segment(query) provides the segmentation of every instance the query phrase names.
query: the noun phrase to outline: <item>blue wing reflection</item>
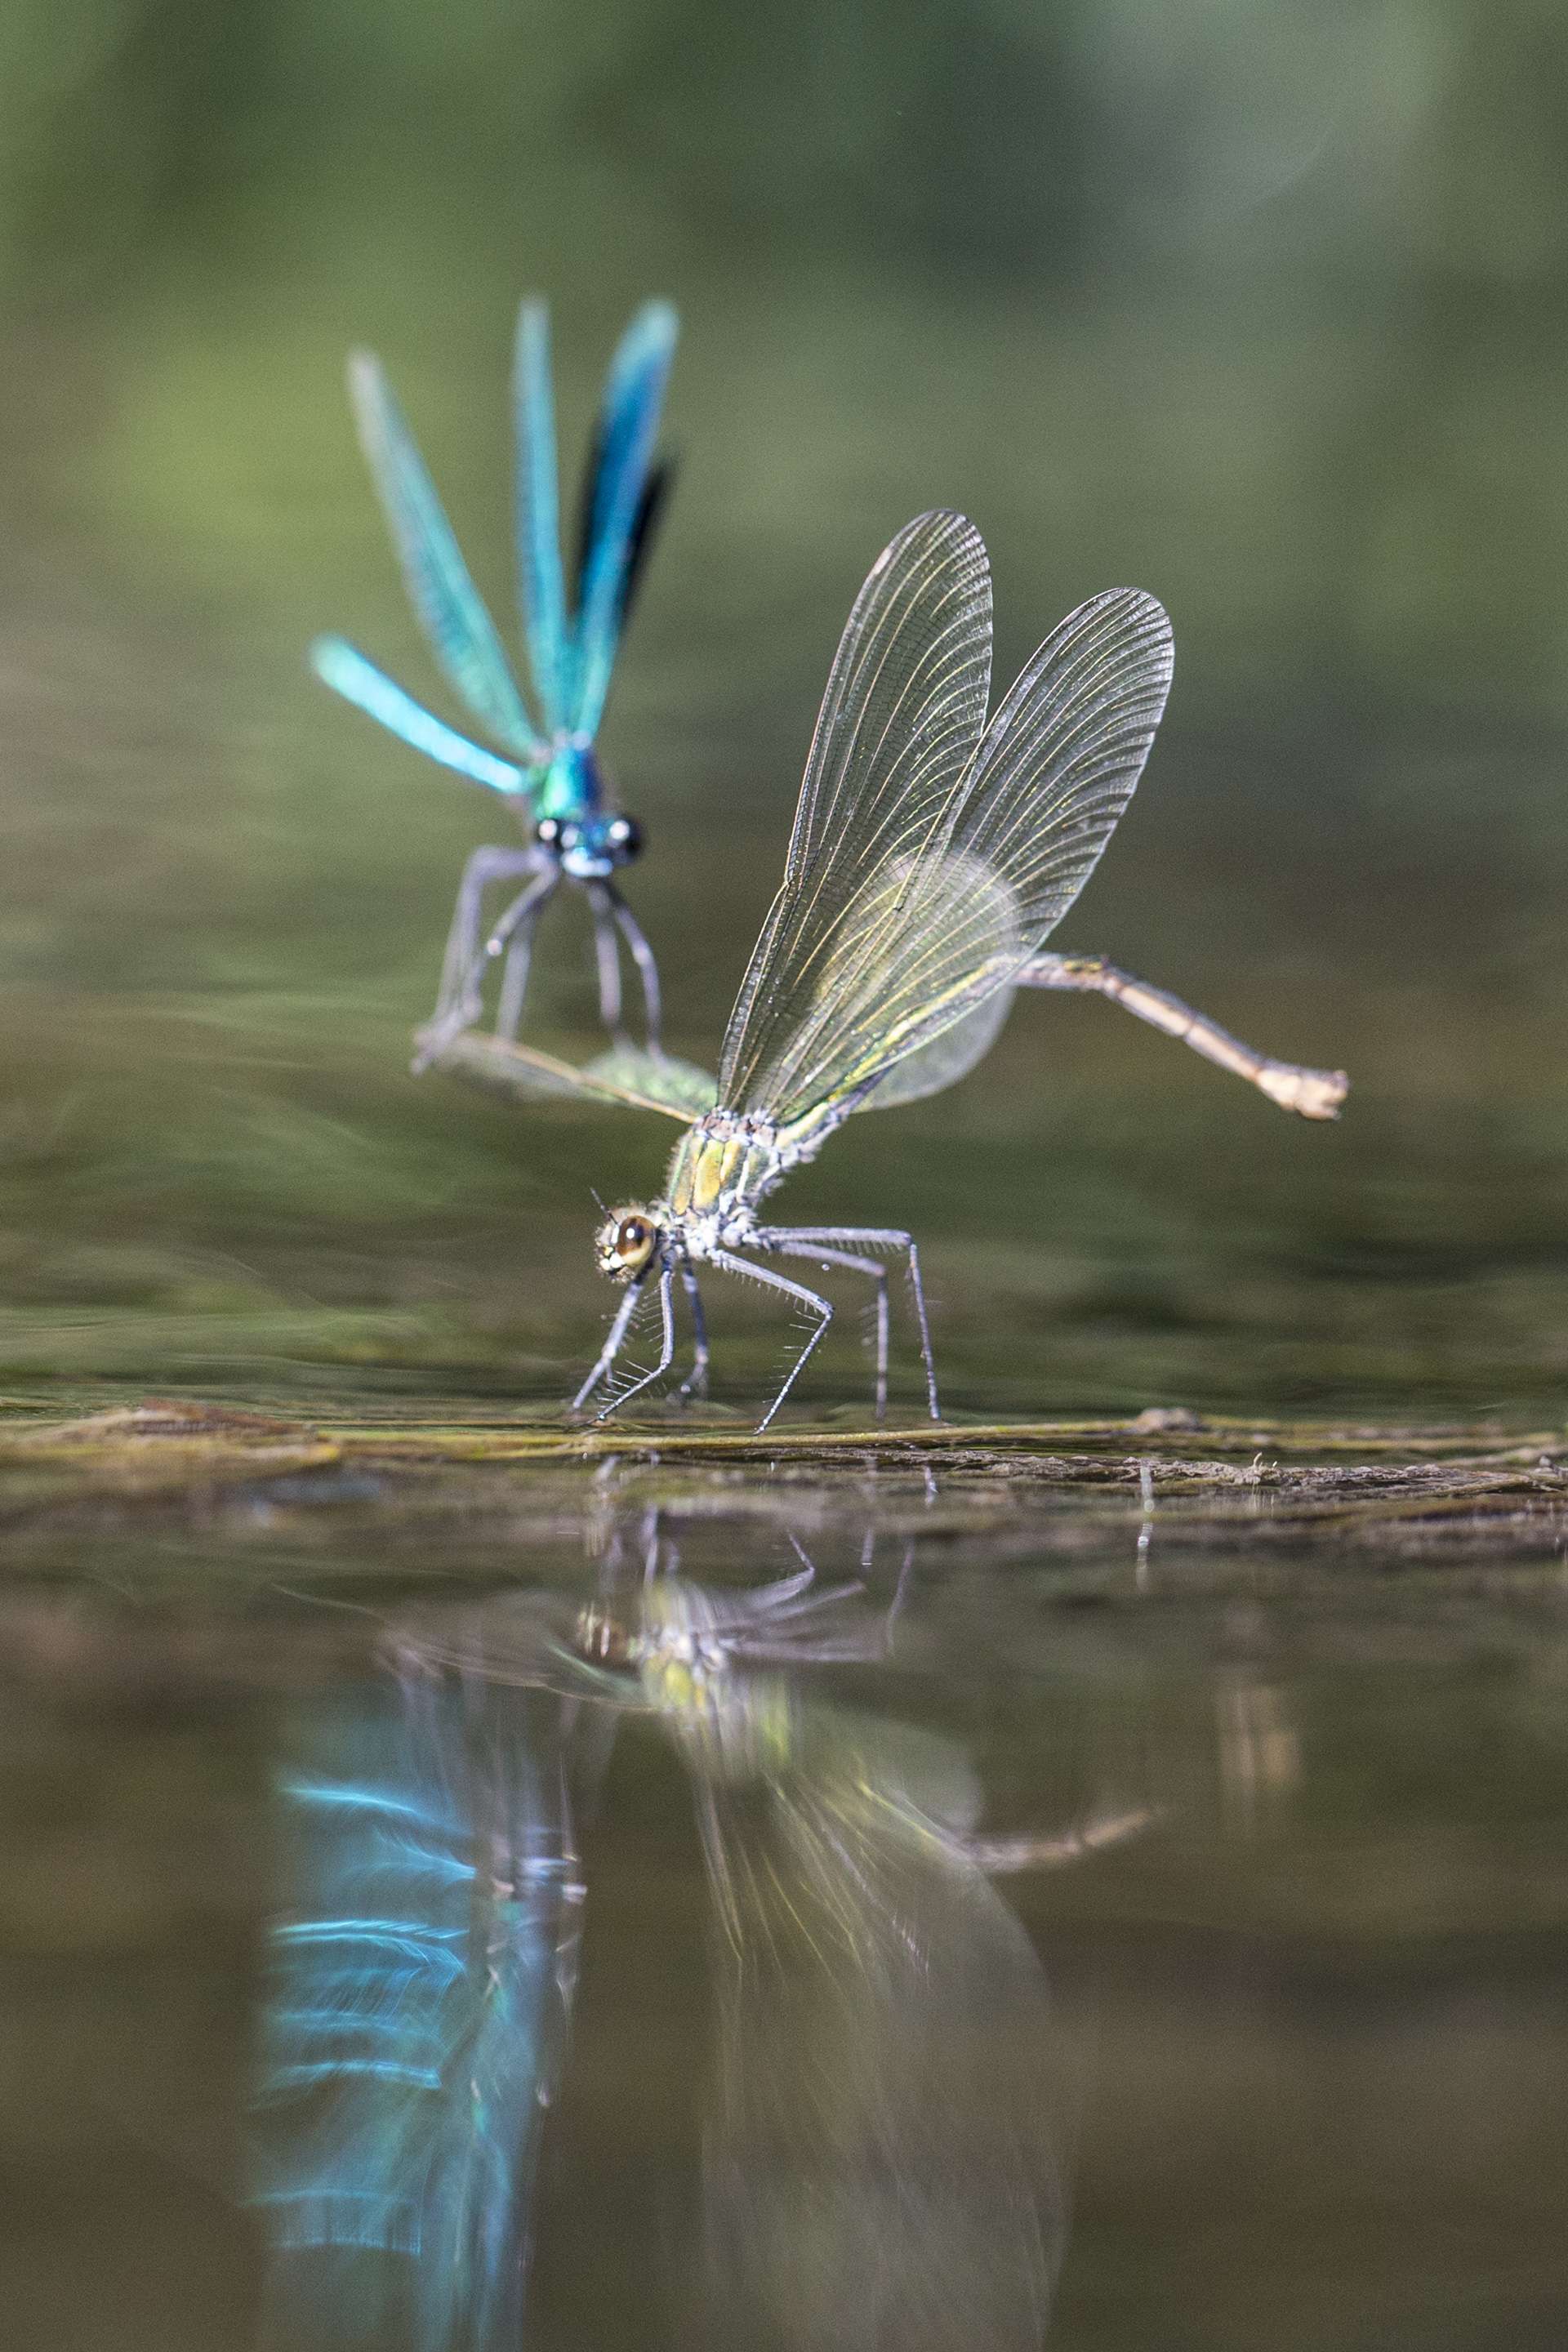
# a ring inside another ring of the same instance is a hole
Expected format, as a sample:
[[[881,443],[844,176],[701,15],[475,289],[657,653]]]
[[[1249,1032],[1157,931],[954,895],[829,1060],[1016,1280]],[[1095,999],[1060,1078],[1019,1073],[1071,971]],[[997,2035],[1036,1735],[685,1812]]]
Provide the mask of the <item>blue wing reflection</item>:
[[[413,1660],[310,1721],[278,1785],[286,1878],[285,1911],[272,1932],[258,2118],[258,2201],[265,2210],[272,2254],[263,2341],[290,2352],[374,2345],[379,2352],[485,2352],[518,2345],[529,2242],[529,2205],[541,2126],[563,2052],[575,1978],[582,1896],[569,1803],[576,1709],[544,1692],[495,1688]]]

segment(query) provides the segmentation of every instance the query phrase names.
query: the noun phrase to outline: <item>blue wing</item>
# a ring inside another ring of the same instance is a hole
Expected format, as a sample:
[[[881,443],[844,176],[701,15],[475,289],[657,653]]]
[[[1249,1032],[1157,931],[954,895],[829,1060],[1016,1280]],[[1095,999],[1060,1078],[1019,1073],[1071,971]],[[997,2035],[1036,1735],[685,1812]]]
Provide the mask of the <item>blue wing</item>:
[[[427,471],[375,357],[361,352],[350,361],[349,384],[360,436],[401,562],[408,593],[441,669],[478,720],[501,742],[527,757],[538,756],[542,748],[512,675],[493,622],[471,579]]]
[[[678,336],[678,316],[669,303],[648,302],[635,316],[612,359],[597,425],[587,499],[574,642],[574,684],[568,724],[587,736],[596,731],[605,702],[637,556],[644,542],[651,508],[652,459],[662,404]]]
[[[565,728],[572,690],[572,652],[560,543],[558,462],[551,376],[548,315],[542,301],[524,301],[518,320],[513,384],[516,444],[516,523],[521,597],[535,695],[546,725],[552,732]]]
[[[527,794],[533,780],[529,772],[470,741],[421,706],[347,641],[333,635],[314,640],[308,654],[312,668],[324,683],[417,750],[470,779],[506,795]]]

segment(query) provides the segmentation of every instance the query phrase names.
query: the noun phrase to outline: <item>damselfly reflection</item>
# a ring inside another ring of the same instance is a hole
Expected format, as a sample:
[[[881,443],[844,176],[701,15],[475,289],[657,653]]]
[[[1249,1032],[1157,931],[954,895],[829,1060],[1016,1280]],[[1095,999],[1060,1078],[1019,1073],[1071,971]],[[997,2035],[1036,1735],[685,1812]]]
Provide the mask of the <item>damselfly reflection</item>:
[[[612,1720],[598,1711],[583,1731],[574,1704],[535,1689],[492,1688],[402,1654],[384,1680],[326,1715],[280,1783],[289,1878],[286,1914],[272,1932],[258,2126],[258,2191],[272,2249],[264,2341],[284,2352],[374,2345],[380,2352],[499,2352],[519,2342],[531,2184],[541,2126],[561,2062],[574,1985],[582,1891],[574,1846],[571,1794],[578,1777],[595,1777]]]
[[[779,2352],[1024,2352],[1043,2339],[1068,2224],[1063,2117],[1071,2071],[1035,1946],[991,1884],[992,1872],[1075,1861],[1142,1828],[1145,1814],[1108,1812],[1061,1836],[979,1837],[980,1789],[958,1742],[833,1702],[818,1669],[887,1654],[889,1615],[858,1579],[824,1591],[806,1560],[797,1573],[756,1589],[714,1591],[664,1571],[605,1594],[584,1612],[553,1671],[657,1719],[676,1744],[693,1789],[710,1895],[718,2036],[703,2128],[702,2221],[690,2341]],[[450,1650],[526,1677],[540,1673],[539,1604],[526,1598],[478,1611]],[[647,1555],[661,1572],[673,1563],[667,1545]]]
[[[658,1050],[659,996],[654,956],[612,878],[640,847],[637,824],[615,809],[595,746],[622,633],[670,474],[653,454],[678,325],[671,307],[653,301],[636,314],[610,363],[584,488],[571,594],[563,572],[559,532],[557,460],[545,306],[529,300],[519,314],[514,377],[518,561],[532,705],[530,709],[377,359],[361,352],[350,363],[350,385],[356,420],[415,609],[440,669],[476,722],[507,754],[501,757],[437,719],[340,636],[318,639],[310,656],[320,677],[416,750],[507,798],[523,822],[525,846],[479,848],[464,869],[447,944],[439,997],[422,1058],[482,1016],[486,975],[504,960],[496,1009],[497,1034],[514,1036],[523,1009],[536,920],[565,877],[584,889],[593,917],[602,1018],[615,1037],[624,1040],[618,937],[629,952],[641,982],[647,1046]],[[487,889],[499,885],[514,893],[488,930],[482,917]]]
[[[981,1795],[962,1748],[950,1738],[834,1705],[803,1667],[881,1643],[882,1628],[852,1587],[814,1601],[805,1573],[746,1595],[710,1593],[670,1576],[645,1587],[639,1622],[626,1639],[626,1670],[673,1738],[690,1773],[713,1904],[717,2042],[703,2139],[703,2225],[695,2341],[776,2352],[1025,2352],[1043,2338],[1068,2222],[1065,2146],[1069,2071],[1042,1969],[1031,1940],[992,1885],[976,1825]],[[1077,1858],[1085,1837],[1015,1840],[1006,1858],[1015,1866]],[[1101,1843],[1141,1825],[1131,1814],[1092,1832]]]
[[[1165,704],[1173,661],[1169,620],[1154,598],[1133,589],[1110,590],[1078,608],[1040,646],[987,725],[992,635],[991,590],[984,544],[963,516],[936,511],[910,522],[879,559],[857,599],[832,668],[803,782],[784,877],[730,1017],[718,1077],[704,1089],[648,1056],[610,1054],[584,1069],[493,1040],[463,1039],[448,1059],[529,1091],[570,1091],[658,1110],[687,1125],[659,1198],[611,1211],[595,1238],[599,1267],[626,1292],[575,1405],[610,1388],[601,1419],[668,1371],[675,1354],[673,1285],[681,1280],[694,1318],[694,1359],[683,1392],[704,1388],[709,1357],[695,1267],[704,1264],[763,1285],[809,1318],[809,1328],[760,1425],[766,1428],[827,1328],[834,1308],[815,1288],[757,1262],[769,1256],[854,1272],[874,1285],[877,1412],[886,1410],[889,1321],[886,1253],[903,1256],[913,1296],[931,1417],[940,1412],[916,1243],[899,1226],[777,1226],[758,1213],[787,1172],[813,1158],[850,1113],[901,1105],[955,1083],[989,1050],[1020,984],[1134,986],[1103,963],[1041,958],[1045,940],[1081,892],[1135,788]],[[656,1286],[662,1339],[657,1365],[615,1390],[610,1384],[639,1301]],[[1208,1050],[1247,1051],[1204,1024]],[[1175,1002],[1146,991],[1142,1012]],[[1294,1107],[1324,1108],[1307,1089]]]

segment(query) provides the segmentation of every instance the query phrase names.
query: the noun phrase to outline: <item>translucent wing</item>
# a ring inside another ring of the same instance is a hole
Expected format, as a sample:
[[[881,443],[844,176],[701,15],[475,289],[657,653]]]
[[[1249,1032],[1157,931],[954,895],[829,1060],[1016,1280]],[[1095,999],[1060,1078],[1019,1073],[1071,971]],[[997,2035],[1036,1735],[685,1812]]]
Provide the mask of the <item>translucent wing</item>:
[[[508,796],[527,793],[532,779],[529,772],[478,746],[428,711],[348,642],[335,635],[315,639],[309,650],[309,660],[317,676],[329,687],[416,749],[458,772]]]
[[[985,996],[970,1013],[889,1068],[855,1107],[861,1111],[897,1107],[946,1089],[969,1073],[989,1052],[1011,1012],[1015,991],[1009,986]]]
[[[560,543],[558,471],[547,310],[542,301],[524,301],[518,320],[513,383],[516,443],[516,516],[521,596],[535,694],[546,725],[552,732],[564,728],[571,692],[572,652]]]
[[[932,512],[912,521],[885,550],[859,592],[836,655],[810,750],[781,887],[750,963],[726,1035],[720,1077],[725,1106],[784,1117],[822,1098],[815,1075],[818,1003],[828,966],[850,994],[854,1018],[875,1024],[876,999],[888,997],[892,974],[880,970],[875,989],[859,985],[871,942],[864,935],[866,887],[884,890],[890,872],[909,881],[951,830],[951,808],[984,726],[991,651],[991,593],[984,547],[974,527],[956,513]]]
[[[500,741],[527,758],[537,758],[542,750],[489,614],[472,582],[447,519],[377,359],[362,352],[351,359],[348,383],[359,432],[402,566],[408,593],[439,666],[472,713]]]
[[[795,1703],[781,1724],[778,1685],[750,1678],[744,1710],[768,1714],[745,1736],[713,1717],[689,1724],[682,1744],[698,1780],[700,1822],[723,1934],[717,1954],[719,2052],[703,2144],[708,2341],[819,2350],[826,2345],[916,2352],[1038,2352],[1065,2237],[1067,2196],[1054,2137],[1060,2128],[1064,2074],[1046,1984],[1032,1944],[948,1826],[947,1806],[973,1803],[966,1764],[942,1741]]]
[[[635,315],[611,362],[595,433],[575,629],[574,697],[566,721],[574,730],[592,737],[600,723],[615,661],[634,562],[647,526],[650,470],[662,404],[678,336],[678,315],[668,302],[648,302]]]
[[[472,1077],[505,1092],[528,1098],[572,1097],[658,1111],[689,1125],[713,1107],[718,1096],[715,1079],[691,1064],[634,1048],[616,1048],[585,1066],[578,1066],[493,1034],[467,1031],[442,1043],[431,1057],[431,1066]]]
[[[832,839],[818,858],[817,899],[832,912],[827,935],[813,935],[805,959],[788,936],[760,943],[761,975],[750,982],[757,1014],[742,1000],[725,1053],[745,1082],[724,1094],[726,1103],[782,1122],[852,1105],[886,1068],[928,1046],[1009,985],[1080,892],[1136,785],[1164,706],[1173,666],[1170,625],[1159,603],[1139,591],[1116,590],[1079,606],[1042,646],[996,712],[971,764],[926,821],[923,843],[871,844],[853,868]]]

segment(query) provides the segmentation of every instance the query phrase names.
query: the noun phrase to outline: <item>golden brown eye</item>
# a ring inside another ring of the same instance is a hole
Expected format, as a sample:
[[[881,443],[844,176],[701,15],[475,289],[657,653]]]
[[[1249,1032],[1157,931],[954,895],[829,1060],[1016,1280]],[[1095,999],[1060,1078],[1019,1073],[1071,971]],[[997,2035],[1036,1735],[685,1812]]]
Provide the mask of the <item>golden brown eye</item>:
[[[649,1227],[643,1219],[634,1217],[624,1220],[619,1227],[616,1237],[616,1248],[625,1254],[633,1254],[646,1247],[650,1238]]]

